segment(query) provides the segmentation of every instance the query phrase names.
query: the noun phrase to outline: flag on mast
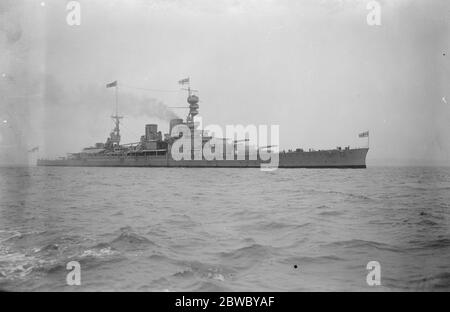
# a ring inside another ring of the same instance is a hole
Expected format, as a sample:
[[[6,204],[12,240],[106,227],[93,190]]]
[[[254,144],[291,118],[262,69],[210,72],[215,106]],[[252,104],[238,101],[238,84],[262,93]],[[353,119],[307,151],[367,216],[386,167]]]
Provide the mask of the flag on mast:
[[[178,83],[182,85],[187,84],[190,82],[190,78],[189,77],[187,78],[181,80],[180,79]]]
[[[363,132],[359,134],[359,138],[368,137],[369,137],[369,131],[364,131],[366,132]]]
[[[117,79],[116,81],[106,84],[106,88],[115,87],[117,86]]]

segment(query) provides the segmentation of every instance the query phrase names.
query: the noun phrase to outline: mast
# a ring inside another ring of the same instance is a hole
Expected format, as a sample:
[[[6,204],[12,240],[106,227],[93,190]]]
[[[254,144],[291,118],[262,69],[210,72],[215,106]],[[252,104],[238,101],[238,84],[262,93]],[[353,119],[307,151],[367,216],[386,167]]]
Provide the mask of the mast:
[[[188,96],[187,101],[189,105],[189,111],[188,115],[186,119],[187,124],[193,124],[194,118],[198,113],[199,105],[198,106],[199,98],[199,97],[193,93],[198,91],[196,90],[191,89],[190,84],[190,77],[189,77],[179,81],[179,84],[183,85],[187,84],[187,89],[184,88],[182,89],[188,91]]]
[[[118,116],[118,85],[116,82],[115,92],[115,96],[116,112],[116,116]]]
[[[198,136],[198,132],[197,129],[198,125],[194,121],[194,117],[198,114],[199,104],[198,106],[199,98],[194,92],[199,92],[196,90],[191,89],[190,84],[190,78],[188,77],[181,80],[180,79],[179,84],[183,85],[187,84],[187,88],[181,88],[184,90],[188,91],[187,101],[189,105],[189,112],[186,118],[186,124],[189,128],[191,132],[191,159],[195,159],[196,146],[195,145],[196,140],[194,138]],[[203,142],[203,130],[200,134],[199,142]]]
[[[106,85],[107,88],[111,87],[115,87],[115,115],[110,116],[113,119],[115,126],[113,130],[110,134],[110,136],[109,140],[112,145],[119,145],[120,141],[120,121],[123,117],[124,116],[119,116],[118,109],[118,84],[117,80],[113,82]]]

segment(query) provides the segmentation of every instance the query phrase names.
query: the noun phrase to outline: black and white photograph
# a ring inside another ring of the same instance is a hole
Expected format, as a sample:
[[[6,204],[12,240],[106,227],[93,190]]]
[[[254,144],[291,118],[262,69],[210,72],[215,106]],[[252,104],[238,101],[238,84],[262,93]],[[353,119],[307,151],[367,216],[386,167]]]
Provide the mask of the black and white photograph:
[[[216,308],[269,308],[281,302],[276,293],[333,292],[449,292],[450,286],[450,1],[443,0],[133,0],[0,0],[0,292],[135,292],[176,294],[166,305],[174,311],[212,310]]]

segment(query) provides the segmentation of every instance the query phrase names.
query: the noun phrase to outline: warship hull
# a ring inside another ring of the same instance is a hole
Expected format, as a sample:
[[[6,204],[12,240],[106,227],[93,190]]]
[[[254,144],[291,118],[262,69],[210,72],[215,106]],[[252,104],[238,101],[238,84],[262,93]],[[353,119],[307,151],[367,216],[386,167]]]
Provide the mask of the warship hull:
[[[237,159],[225,160],[173,160],[170,155],[152,156],[91,156],[75,158],[69,158],[52,160],[48,159],[38,159],[37,166],[57,166],[80,167],[185,167],[208,168],[259,168],[262,164],[267,162],[259,159],[255,160],[248,159],[242,160]],[[366,168],[366,155],[369,148],[358,148],[356,149],[311,151],[307,152],[302,151],[286,152],[279,153],[279,161],[278,168]]]

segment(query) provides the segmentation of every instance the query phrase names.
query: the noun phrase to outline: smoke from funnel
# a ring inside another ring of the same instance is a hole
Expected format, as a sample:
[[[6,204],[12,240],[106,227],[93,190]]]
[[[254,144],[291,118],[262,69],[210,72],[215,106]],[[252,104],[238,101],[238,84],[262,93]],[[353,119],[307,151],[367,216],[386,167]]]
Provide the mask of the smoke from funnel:
[[[148,99],[143,99],[137,103],[138,111],[139,115],[148,117],[152,117],[160,119],[165,121],[169,121],[172,119],[178,118],[178,116],[172,111],[162,102],[152,98],[146,98]]]
[[[114,100],[114,92],[105,89],[105,81],[87,82],[88,80],[67,79],[63,70],[57,74],[48,50],[52,45],[51,38],[48,34],[49,30],[39,17],[44,12],[33,10],[33,3],[20,0],[0,0],[0,120],[9,120],[0,127],[0,164],[16,163],[20,157],[20,163],[28,164],[28,149],[40,144],[40,157],[50,157],[61,156],[68,152],[74,152],[87,145],[105,140],[110,130],[111,121],[109,117],[115,112]],[[119,114],[129,118],[125,119],[123,135],[132,127],[129,120],[143,118],[167,121],[178,116],[161,101],[152,97],[147,97],[120,90],[119,95]]]

